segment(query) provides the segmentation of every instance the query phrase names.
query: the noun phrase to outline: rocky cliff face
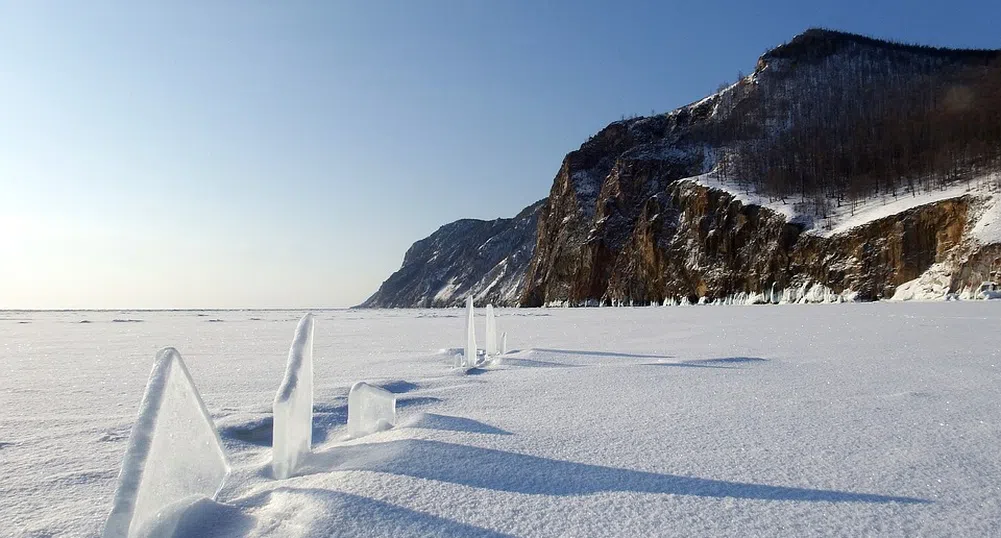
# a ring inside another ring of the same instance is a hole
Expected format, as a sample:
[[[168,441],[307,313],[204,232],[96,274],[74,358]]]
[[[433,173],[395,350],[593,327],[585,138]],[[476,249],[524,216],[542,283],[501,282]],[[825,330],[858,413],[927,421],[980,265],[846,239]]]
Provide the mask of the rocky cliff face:
[[[838,110],[838,99],[865,100],[868,89],[857,84],[858,75],[900,90],[910,78],[948,83],[971,66],[986,65],[999,57],[999,51],[954,51],[897,45],[834,32],[811,30],[762,56],[754,72],[721,92],[667,114],[613,122],[564,158],[547,199],[528,208],[514,219],[488,222],[463,220],[447,225],[409,249],[402,267],[363,306],[451,306],[471,292],[480,303],[529,306],[552,304],[588,305],[627,302],[642,304],[686,298],[690,301],[822,286],[831,292],[869,301],[893,296],[898,287],[936,267],[936,280],[953,292],[991,277],[1001,248],[971,232],[994,201],[990,189],[1001,183],[997,178],[965,193],[902,206],[900,210],[865,219],[828,234],[821,227],[834,228],[837,218],[847,219],[846,207],[865,206],[867,180],[837,183],[825,199],[823,183],[789,201],[789,159],[778,159],[785,172],[770,183],[769,164],[776,151],[789,147],[810,156],[798,141],[825,118],[811,109]],[[891,200],[923,197],[919,186],[902,193],[894,183]],[[759,182],[732,180],[733,171],[757,171],[763,174]],[[850,161],[832,161],[824,166],[848,165],[868,171],[870,164]],[[894,169],[894,174],[921,160],[912,155]],[[969,168],[964,178],[986,172]],[[813,148],[817,155],[827,155],[826,148]],[[813,177],[824,178],[814,166]],[[952,181],[965,179],[957,172]]]
[[[406,253],[401,268],[384,282],[377,292],[359,306],[375,308],[413,307],[444,307],[461,305],[467,295],[473,294],[477,303],[510,306],[517,306],[527,265],[534,253],[538,213],[544,202],[540,201],[525,209],[513,218],[489,221],[465,219],[444,225],[432,235],[415,243]]]
[[[785,217],[766,208],[740,203],[732,194],[684,180],[672,183],[665,195],[647,200],[614,264],[609,265],[608,285],[601,297],[605,301],[660,302],[666,299],[721,299],[743,293],[768,295],[773,290],[796,289],[819,283],[837,293],[865,301],[892,297],[896,287],[919,276],[933,265],[976,249],[963,242],[983,205],[983,198],[969,195],[920,206],[858,226],[846,232],[826,237],[805,233],[801,225],[787,223]],[[956,280],[957,289],[985,276],[981,273]],[[585,303],[593,297],[570,298],[570,302]]]
[[[579,305],[615,302],[649,303],[674,298],[716,298],[817,283],[864,300],[890,297],[898,285],[917,277],[958,245],[969,225],[969,200],[940,202],[867,223],[831,238],[809,232],[845,200],[824,199],[823,184],[788,215],[736,200],[734,193],[764,189],[791,190],[787,183],[770,184],[768,152],[792,146],[790,135],[800,139],[824,119],[809,109],[839,110],[843,101],[864,102],[871,88],[857,84],[860,78],[904,92],[908,80],[920,80],[930,88],[963,80],[960,74],[998,59],[999,51],[960,51],[903,46],[835,32],[811,30],[762,56],[754,73],[716,94],[667,114],[612,123],[565,158],[539,218],[538,245],[527,274],[521,305],[536,306],[553,303]],[[731,181],[725,189],[711,189],[683,179],[706,174],[721,175],[736,162],[743,162],[740,172],[763,168],[759,182]],[[847,189],[837,185],[825,190],[843,195]],[[835,153],[834,148],[816,148],[815,154]],[[955,284],[968,284],[973,275]],[[868,185],[857,181],[850,188]]]

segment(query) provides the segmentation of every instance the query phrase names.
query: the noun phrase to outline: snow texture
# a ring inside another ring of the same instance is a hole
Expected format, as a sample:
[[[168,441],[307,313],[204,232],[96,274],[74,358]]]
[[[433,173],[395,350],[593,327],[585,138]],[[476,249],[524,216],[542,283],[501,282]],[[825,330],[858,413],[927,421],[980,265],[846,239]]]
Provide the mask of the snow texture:
[[[157,353],[141,404],[137,420],[133,426],[119,476],[111,513],[108,517],[103,532],[104,538],[126,538],[150,533],[152,528],[163,534],[171,524],[172,505],[179,503],[191,504],[197,498],[215,498],[229,472],[229,465],[217,430],[179,353],[174,348],[166,348]]]
[[[713,172],[685,179],[700,185],[727,192],[746,205],[752,204],[767,208],[783,216],[787,222],[802,224],[808,234],[827,237],[847,232],[859,226],[921,206],[967,195],[981,195],[989,199],[989,208],[972,234],[984,244],[1001,242],[1001,209],[997,202],[997,195],[990,192],[988,187],[996,182],[994,175],[990,174],[967,181],[959,182],[945,188],[912,193],[900,192],[898,196],[881,196],[868,198],[855,204],[845,203],[840,207],[832,207],[826,217],[822,218],[814,214],[809,204],[793,202],[794,197],[784,200],[758,194],[734,182],[721,179]]]
[[[971,232],[971,236],[982,245],[988,245],[1001,243],[1001,201],[998,196],[993,196],[985,206],[985,210],[975,224]]]
[[[214,502],[203,499],[179,513],[176,536],[204,538],[254,538],[462,536],[737,536],[1001,536],[1001,420],[1001,358],[997,344],[1001,302],[962,301],[672,308],[495,309],[509,335],[520,335],[501,363],[461,377],[450,370],[451,350],[465,314],[462,310],[317,310],[315,405],[312,454],[288,481],[271,478],[271,404],[292,330],[305,311],[140,312],[0,312],[0,398],[5,408],[0,417],[0,536],[82,538],[99,536],[150,369],[148,347],[158,342],[184,342],[188,367],[218,427],[233,469]],[[346,439],[348,391],[358,379],[388,389],[397,396],[397,426],[356,439]],[[143,323],[114,323],[115,319],[141,319]]]
[[[485,354],[487,358],[496,356],[498,353],[496,329],[496,322],[492,305],[488,304],[486,308],[485,347]]]
[[[288,360],[284,378],[273,402],[272,468],[275,477],[281,479],[287,478],[294,473],[299,462],[311,452],[312,438],[313,406],[313,344],[314,318],[312,314],[305,314],[298,323],[288,355]]]
[[[348,398],[348,413],[347,424],[348,434],[352,439],[391,428],[396,422],[396,397],[391,391],[362,382],[357,382],[351,388]]]
[[[925,301],[946,300],[950,288],[951,276],[945,263],[935,263],[919,277],[898,286],[891,300],[896,301],[905,301],[910,300]]]
[[[466,343],[463,356],[463,361],[462,366],[466,368],[471,368],[477,366],[477,352],[475,331],[473,297],[469,296],[466,301],[467,333]]]

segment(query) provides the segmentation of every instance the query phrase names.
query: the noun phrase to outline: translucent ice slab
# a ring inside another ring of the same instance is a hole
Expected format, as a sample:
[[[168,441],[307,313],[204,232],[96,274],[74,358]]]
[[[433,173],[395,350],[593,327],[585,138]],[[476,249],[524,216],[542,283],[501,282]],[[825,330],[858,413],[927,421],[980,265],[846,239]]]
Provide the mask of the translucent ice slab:
[[[214,424],[179,353],[174,348],[166,348],[158,352],[141,404],[138,416],[132,429],[114,497],[112,511],[105,524],[103,538],[126,538],[140,529],[148,527],[164,508],[184,500],[201,496],[214,499],[229,472],[229,465]]]

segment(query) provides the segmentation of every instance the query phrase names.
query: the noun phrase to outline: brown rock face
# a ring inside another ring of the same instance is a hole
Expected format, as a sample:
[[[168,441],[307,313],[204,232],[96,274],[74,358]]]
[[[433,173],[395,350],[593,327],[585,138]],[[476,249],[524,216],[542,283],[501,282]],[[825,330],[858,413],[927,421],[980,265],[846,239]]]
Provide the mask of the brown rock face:
[[[859,299],[872,300],[891,297],[897,286],[918,277],[934,263],[944,261],[949,251],[961,243],[968,220],[971,198],[964,197],[918,207],[902,213],[875,221],[846,233],[827,238],[805,236],[794,248],[790,270],[807,278],[823,283],[838,292],[849,289],[859,292]]]
[[[637,219],[647,214],[649,200],[662,196],[667,185],[675,180],[700,173],[706,165],[703,150],[692,141],[692,126],[706,120],[716,100],[710,99],[700,105],[666,115],[613,123],[565,158],[547,200],[540,214],[536,250],[526,276],[522,306],[538,306],[554,300],[583,304],[603,298],[621,253],[628,244]]]
[[[580,250],[580,269],[585,277],[577,279],[577,294],[553,295],[566,288],[542,285],[527,289],[522,304],[527,306],[563,301],[578,305],[619,301],[647,304],[670,298],[721,298],[742,292],[759,293],[810,283],[823,283],[835,292],[856,291],[862,301],[890,297],[897,286],[920,275],[934,263],[943,261],[964,239],[972,196],[921,206],[830,237],[805,234],[799,225],[786,223],[784,217],[759,206],[742,204],[730,194],[684,180],[671,182],[663,192],[647,197],[630,219],[619,216],[618,226],[629,226],[625,233],[620,229],[613,238],[600,233],[615,223],[616,204],[605,205],[595,218],[600,224],[593,229],[593,237]],[[975,280],[988,271],[995,256],[985,253],[984,269],[971,269],[970,275],[957,275],[957,282]],[[649,184],[643,173],[627,175],[637,180],[629,184]],[[623,186],[625,182],[610,182],[610,191]]]

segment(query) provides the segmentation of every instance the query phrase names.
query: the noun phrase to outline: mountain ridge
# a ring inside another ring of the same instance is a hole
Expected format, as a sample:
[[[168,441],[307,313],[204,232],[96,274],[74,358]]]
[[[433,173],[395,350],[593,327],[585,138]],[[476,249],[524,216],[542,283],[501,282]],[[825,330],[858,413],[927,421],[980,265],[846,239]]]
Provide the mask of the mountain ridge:
[[[477,301],[509,306],[517,305],[525,268],[534,248],[534,233],[538,212],[544,199],[527,207],[511,218],[501,218],[492,220],[462,219],[443,225],[428,237],[414,243],[405,254],[401,268],[388,278],[377,291],[358,307],[365,308],[421,307],[436,307],[459,306],[468,294],[473,294]]]
[[[992,92],[1001,86],[1001,50],[940,48],[902,44],[832,30],[810,29],[761,55],[753,73],[704,98],[664,114],[613,121],[565,156],[547,198],[531,206],[537,226],[534,236],[519,234],[518,253],[531,252],[524,270],[512,266],[503,297],[475,293],[487,275],[482,267],[454,281],[428,283],[423,293],[389,301],[383,288],[363,306],[446,306],[453,303],[455,289],[464,285],[480,299],[508,306],[577,305],[629,302],[645,303],[762,295],[769,290],[822,285],[836,295],[870,300],[891,297],[896,288],[946,259],[961,259],[950,249],[971,247],[964,237],[989,194],[964,203],[937,200],[938,210],[908,208],[893,219],[852,231],[855,241],[805,235],[813,226],[879,199],[941,189],[967,178],[993,177],[984,188],[996,189],[1001,179],[987,174],[1001,165],[1001,112]],[[985,276],[982,271],[966,271],[962,282],[950,282],[950,291]],[[931,95],[926,101],[908,100],[908,91]],[[402,280],[407,263],[390,279]],[[872,115],[882,131],[865,122]],[[444,290],[449,301],[433,300]],[[832,274],[824,264],[843,268]],[[821,251],[838,250],[833,258]]]

